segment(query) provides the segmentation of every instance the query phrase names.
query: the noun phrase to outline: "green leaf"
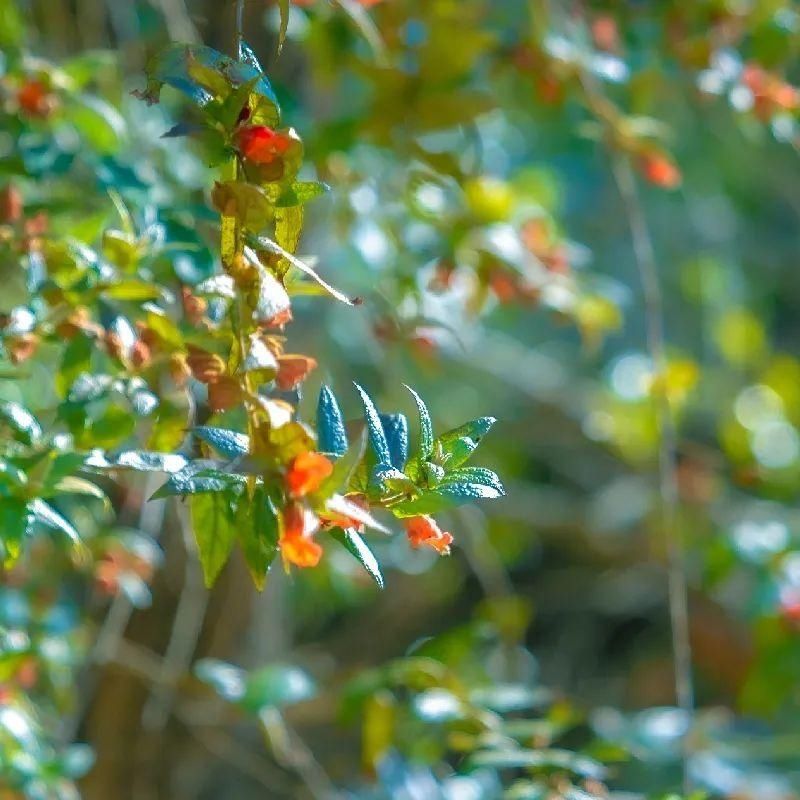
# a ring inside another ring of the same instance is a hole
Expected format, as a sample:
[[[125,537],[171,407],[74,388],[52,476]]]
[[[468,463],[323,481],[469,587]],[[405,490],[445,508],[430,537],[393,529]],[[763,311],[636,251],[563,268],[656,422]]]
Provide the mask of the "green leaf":
[[[239,44],[239,61],[253,68],[254,71],[261,75],[264,71],[260,63],[258,58],[253,49],[244,39],[240,39]]]
[[[278,552],[279,522],[274,508],[263,489],[259,487],[252,498],[242,497],[237,505],[235,519],[236,532],[247,565],[254,582],[259,591],[263,589],[268,571]]]
[[[200,107],[206,107],[216,95],[223,95],[236,87],[252,82],[257,103],[250,120],[253,124],[264,124],[273,127],[279,125],[280,117],[277,99],[269,82],[262,72],[259,66],[255,66],[249,56],[245,60],[237,61],[209,47],[198,45],[175,44],[163,51],[148,64],[148,88],[144,98],[151,102],[157,100],[161,85],[167,84],[183,93]],[[224,88],[219,82],[219,77],[229,85]]]
[[[162,290],[158,285],[135,279],[127,279],[113,283],[105,284],[98,287],[98,290],[102,292],[106,297],[119,300],[134,301],[152,300],[157,299],[162,295]]]
[[[145,472],[155,472],[176,473],[186,468],[188,462],[185,457],[177,454],[143,451],[125,451],[118,454],[111,463],[114,468],[125,468]]]
[[[291,665],[273,664],[252,673],[247,677],[244,695],[239,704],[248,712],[257,713],[266,708],[280,707],[303,701],[316,695],[316,687],[313,681],[305,671]]]
[[[215,183],[211,196],[215,209],[225,216],[236,218],[243,226],[254,233],[260,233],[272,219],[275,213],[272,205],[264,189],[253,184],[242,181],[229,180]]]
[[[249,453],[249,437],[241,433],[227,429],[205,426],[199,426],[193,429],[193,434],[209,445],[226,458],[233,459]]]
[[[481,417],[443,434],[436,439],[434,447],[437,458],[447,469],[451,470],[459,466],[467,460],[479,445],[482,439],[495,423],[496,419],[492,417]]]
[[[279,246],[290,254],[294,254],[298,246],[302,230],[304,213],[302,206],[285,206],[275,208],[275,241]]]
[[[16,440],[29,445],[37,444],[42,439],[42,430],[40,424],[30,412],[18,403],[12,401],[0,402],[0,421],[6,423],[14,432]]]
[[[285,41],[289,22],[290,12],[290,0],[278,0],[280,15],[280,21],[278,37],[277,53],[279,56]]]
[[[91,358],[93,351],[92,342],[87,335],[79,334],[71,339],[64,350],[59,370],[56,376],[56,386],[59,396],[63,398],[67,396],[69,389],[81,373],[89,373],[91,369]]]
[[[108,499],[105,493],[102,489],[92,482],[76,476],[67,476],[62,478],[54,485],[53,490],[54,494],[70,494],[93,497],[107,503]]]
[[[6,569],[13,565],[20,553],[22,541],[28,529],[29,519],[29,510],[25,500],[13,498],[4,498],[0,504],[0,561]]]
[[[79,94],[71,96],[65,110],[67,118],[75,127],[80,135],[89,145],[102,154],[110,154],[118,150],[126,131],[125,121],[115,108],[96,96]]]
[[[502,497],[505,493],[503,485],[496,473],[489,469],[478,467],[462,467],[447,473],[441,480],[440,486],[455,484],[472,484],[484,486],[494,490]]]
[[[189,502],[191,519],[206,586],[211,587],[229,558],[235,537],[235,527],[233,523],[232,499],[228,493],[221,490],[208,494],[198,494],[192,495]]]
[[[536,769],[553,769],[566,770],[581,777],[600,780],[606,776],[606,770],[603,765],[593,759],[571,751],[556,748],[531,750],[526,749],[508,748],[478,751],[469,757],[469,764],[471,768],[487,767],[495,769],[511,769],[515,768]]]
[[[51,506],[40,498],[36,498],[29,503],[28,508],[34,519],[49,528],[60,531],[66,535],[74,545],[81,545],[81,540],[79,534],[72,524]]]
[[[243,476],[220,472],[212,470],[206,470],[200,473],[189,472],[188,474],[178,473],[173,475],[151,496],[150,500],[173,496],[210,494],[229,492],[236,494],[242,491],[246,480]]]
[[[281,193],[275,203],[276,207],[286,207],[302,205],[324,194],[329,191],[328,185],[324,183],[315,181],[295,181]]]
[[[402,414],[379,414],[380,418],[388,444],[391,457],[391,465],[401,472],[404,468],[408,457],[409,437],[407,418]]]
[[[411,393],[417,406],[419,419],[419,444],[416,457],[419,461],[425,461],[430,460],[433,450],[433,430],[431,418],[426,405],[422,399],[414,389],[407,385],[406,389]]]
[[[23,471],[13,464],[4,460],[0,460],[0,487],[4,486],[13,489],[20,489],[26,485],[28,481],[27,476]]]
[[[432,490],[426,490],[420,493],[418,497],[391,506],[391,510],[399,517],[405,517],[426,514],[434,514],[478,499],[495,499],[503,496],[502,487],[498,488],[474,483],[443,484]]]
[[[361,535],[354,530],[337,528],[331,530],[332,537],[339,542],[356,558],[375,581],[380,588],[384,589],[384,580],[378,562]]]
[[[359,384],[353,383],[360,395],[364,406],[366,422],[370,444],[376,457],[378,464],[387,468],[391,466],[391,454],[379,414],[369,395]]]
[[[348,442],[342,413],[334,393],[327,385],[322,385],[319,396],[317,410],[318,447],[321,452],[335,455],[339,458],[346,453],[348,448]]]

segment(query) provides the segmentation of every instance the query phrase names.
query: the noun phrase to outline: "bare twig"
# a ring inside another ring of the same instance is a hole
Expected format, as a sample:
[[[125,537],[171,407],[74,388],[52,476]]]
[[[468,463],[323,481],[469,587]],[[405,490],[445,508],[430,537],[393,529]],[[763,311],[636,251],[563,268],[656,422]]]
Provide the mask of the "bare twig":
[[[278,763],[294,771],[301,779],[315,800],[340,800],[344,797],[334,786],[327,774],[304,741],[275,708],[268,708],[261,712],[259,716],[265,733],[270,743],[273,754]]]
[[[156,688],[151,692],[142,710],[142,726],[150,732],[160,732],[165,726],[173,704],[178,681],[189,669],[205,617],[208,600],[208,593],[205,587],[187,511],[182,503],[175,503],[186,557],[184,582],[173,622],[170,638],[161,664]]]
[[[189,14],[185,0],[158,0],[158,6],[164,18],[167,30],[172,40],[177,42],[196,43],[201,41],[200,35]]]
[[[694,696],[688,603],[688,589],[685,571],[685,554],[678,526],[677,439],[667,392],[662,388],[654,394],[659,427],[659,493],[661,522],[668,558],[669,603],[677,702],[690,721],[694,710]],[[631,233],[634,254],[644,296],[648,348],[656,376],[663,378],[666,370],[665,338],[663,324],[663,303],[655,251],[638,194],[633,171],[627,157],[613,151],[612,156],[613,174],[624,205]],[[688,737],[684,737],[684,781],[688,793],[690,789],[686,760]]]

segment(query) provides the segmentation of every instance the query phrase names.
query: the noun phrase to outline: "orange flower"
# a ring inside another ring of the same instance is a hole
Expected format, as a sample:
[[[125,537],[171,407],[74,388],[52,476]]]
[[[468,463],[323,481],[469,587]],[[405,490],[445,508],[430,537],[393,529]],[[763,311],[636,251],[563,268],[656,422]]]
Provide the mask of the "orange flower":
[[[317,490],[322,484],[333,472],[333,464],[325,456],[313,451],[308,451],[295,457],[291,463],[286,475],[286,483],[289,493],[295,497],[302,497]]]
[[[198,325],[203,318],[208,306],[207,301],[203,298],[195,296],[187,286],[181,287],[181,296],[184,313],[190,324],[194,325]]]
[[[12,184],[7,184],[0,192],[0,222],[5,223],[13,223],[18,221],[22,218],[23,210],[23,200],[20,191]]]
[[[293,140],[288,136],[263,125],[243,126],[235,134],[236,147],[245,158],[257,164],[271,164],[284,156],[292,146]]]
[[[5,340],[5,346],[9,359],[14,365],[18,365],[31,358],[37,352],[39,341],[39,337],[34,333],[26,333],[11,337]]]
[[[681,185],[682,179],[680,170],[669,157],[661,153],[647,153],[642,157],[640,166],[642,173],[647,181],[657,186],[667,189],[674,189]]]
[[[53,110],[54,100],[43,83],[37,80],[29,80],[21,86],[17,94],[17,101],[21,110],[34,117],[46,117]]]
[[[294,388],[307,377],[310,372],[318,365],[315,359],[302,355],[290,355],[279,356],[278,361],[278,372],[276,378],[276,383],[278,388],[284,391],[290,390]]]
[[[405,525],[408,538],[412,547],[417,548],[423,545],[427,545],[443,555],[449,554],[453,538],[449,532],[442,531],[434,519],[426,514],[406,519]]]
[[[293,564],[299,567],[314,567],[319,563],[322,553],[322,547],[306,534],[305,527],[305,512],[302,506],[296,503],[290,503],[283,512],[283,530],[279,541],[279,545],[285,564]]]

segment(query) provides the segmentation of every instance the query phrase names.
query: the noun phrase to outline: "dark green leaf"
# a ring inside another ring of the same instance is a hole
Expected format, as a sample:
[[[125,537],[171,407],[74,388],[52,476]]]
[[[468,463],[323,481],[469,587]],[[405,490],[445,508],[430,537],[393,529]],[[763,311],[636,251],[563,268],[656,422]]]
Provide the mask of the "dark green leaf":
[[[267,573],[278,552],[279,525],[277,515],[263,488],[259,487],[252,498],[245,496],[240,499],[236,510],[235,523],[238,539],[251,575],[258,589],[263,590]]]
[[[392,462],[390,450],[378,412],[371,398],[359,384],[355,383],[356,388],[360,395],[365,409],[365,418],[369,437],[369,441],[379,465],[390,467]]]
[[[417,406],[419,419],[419,444],[416,458],[420,461],[426,461],[430,459],[433,451],[433,431],[431,418],[426,405],[416,391],[410,387],[406,385],[406,389],[411,393]]]
[[[348,442],[342,413],[333,391],[327,385],[323,385],[320,390],[317,412],[318,446],[321,452],[335,455],[340,457],[346,453],[348,448]]]
[[[7,569],[15,562],[19,555],[23,538],[27,532],[29,520],[29,511],[26,503],[23,499],[5,498],[0,503],[0,561]]]
[[[42,430],[40,424],[30,412],[18,403],[10,401],[0,402],[0,421],[8,425],[14,432],[16,440],[29,445],[37,444],[42,436]]]
[[[193,429],[193,434],[209,445],[226,458],[233,459],[249,452],[249,437],[241,433],[227,429],[204,426],[200,426]]]
[[[213,494],[229,491],[234,495],[239,493],[242,489],[246,480],[243,476],[209,470],[202,473],[178,473],[171,476],[166,483],[155,492],[150,499],[157,499],[171,496]]]
[[[40,498],[36,498],[30,502],[28,508],[36,521],[52,529],[57,530],[67,535],[74,545],[81,545],[81,540],[79,534],[72,524],[67,520],[51,506]]]
[[[379,414],[391,455],[391,465],[402,472],[408,458],[409,438],[408,421],[404,414]]]
[[[441,511],[456,507],[478,499],[495,499],[502,496],[502,492],[493,487],[472,483],[455,483],[441,485],[432,490],[423,491],[419,496],[411,500],[404,501],[392,506],[392,511],[398,516],[404,517],[425,514],[435,514]]]
[[[505,493],[502,483],[496,473],[489,469],[478,467],[462,467],[447,473],[441,480],[441,486],[453,484],[473,484],[487,487],[497,492],[497,496],[503,496]]]
[[[118,454],[111,463],[115,468],[124,468],[146,472],[154,472],[177,473],[184,469],[188,463],[185,457],[177,454],[142,451],[125,451]]]

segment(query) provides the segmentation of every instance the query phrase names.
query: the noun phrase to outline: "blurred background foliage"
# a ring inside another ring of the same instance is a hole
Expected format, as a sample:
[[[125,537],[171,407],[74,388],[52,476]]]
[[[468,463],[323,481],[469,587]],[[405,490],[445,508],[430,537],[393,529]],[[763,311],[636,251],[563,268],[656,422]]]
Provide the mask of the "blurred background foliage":
[[[800,483],[798,92],[799,8],[776,0],[557,3],[543,0],[342,0],[293,3],[282,53],[276,58],[280,5],[247,0],[244,27],[307,151],[308,178],[325,180],[331,192],[311,205],[300,253],[316,257],[322,274],[364,303],[356,309],[300,298],[294,341],[323,365],[300,404],[311,418],[317,380],[343,390],[356,379],[387,407],[410,410],[402,383],[417,387],[442,430],[486,413],[499,418],[483,458],[506,481],[507,497],[490,507],[453,512],[445,522],[458,543],[451,558],[411,550],[402,538],[375,542],[388,585],[383,593],[343,550],[330,550],[320,569],[286,575],[274,568],[261,596],[250,587],[243,564],[234,559],[211,594],[202,589],[181,504],[142,503],[158,485],[137,476],[109,486],[110,507],[74,496],[58,504],[91,543],[92,559],[78,563],[48,536],[37,536],[0,588],[0,796],[42,798],[85,798],[342,797],[461,800],[487,798],[659,797],[681,791],[684,749],[688,789],[714,797],[782,800],[800,795],[800,558],[796,502]],[[202,151],[162,135],[183,112],[174,94],[152,108],[136,99],[148,57],[170,41],[203,42],[227,52],[235,35],[234,3],[212,0],[0,0],[3,123],[0,172],[23,192],[27,237],[49,230],[113,252],[120,203],[134,210],[139,247],[193,287],[214,271],[211,174]],[[665,541],[659,515],[659,406],[677,426],[675,533],[684,544],[697,712],[676,708]],[[19,255],[5,252],[2,259],[5,361],[0,396],[47,416],[59,402],[57,345],[44,342],[36,359],[27,360]],[[652,243],[662,292],[667,345],[665,368],[656,370],[646,333],[655,311],[644,299],[634,226]],[[91,433],[98,446],[117,444],[135,428],[134,386]],[[49,80],[45,98],[20,96],[26,80]]]

